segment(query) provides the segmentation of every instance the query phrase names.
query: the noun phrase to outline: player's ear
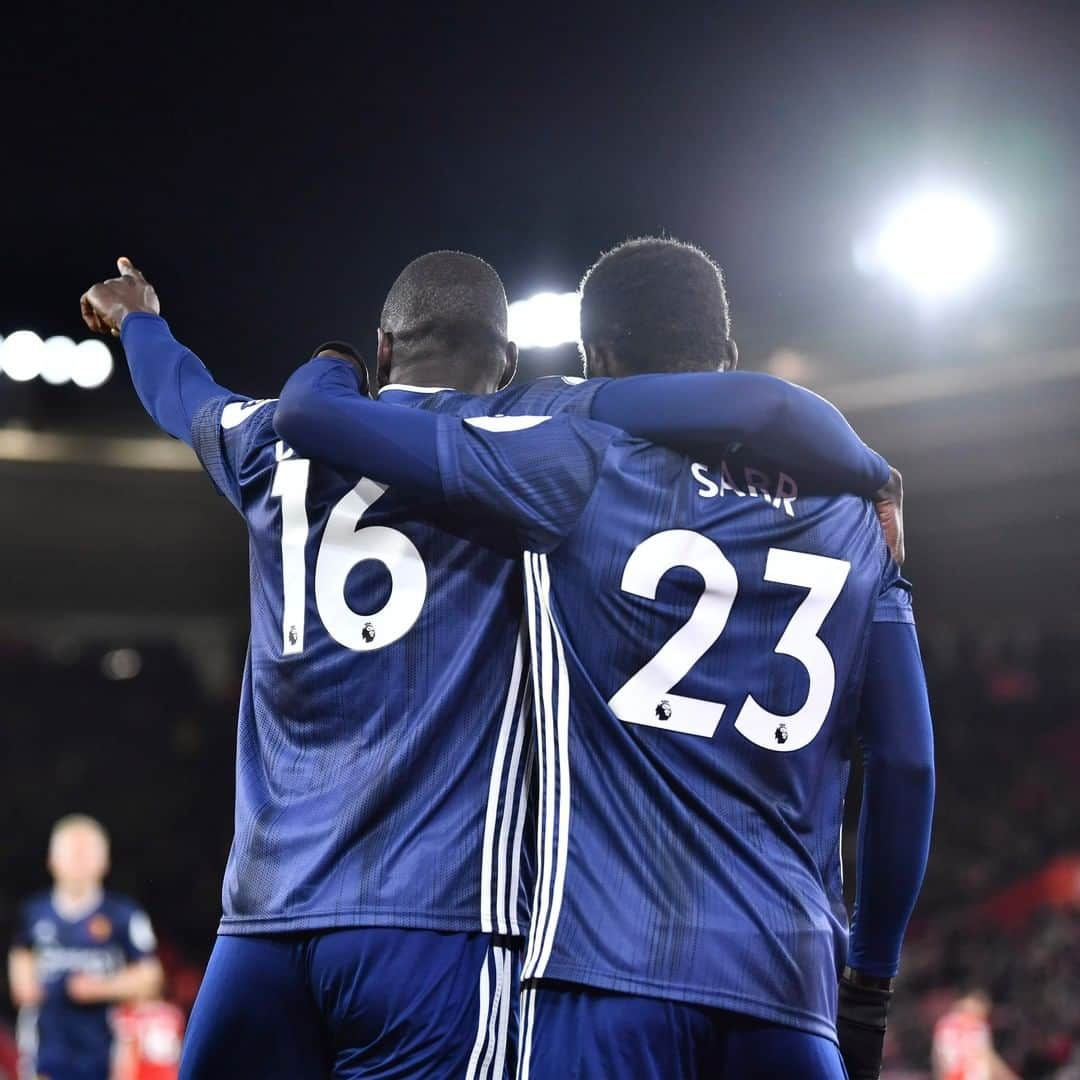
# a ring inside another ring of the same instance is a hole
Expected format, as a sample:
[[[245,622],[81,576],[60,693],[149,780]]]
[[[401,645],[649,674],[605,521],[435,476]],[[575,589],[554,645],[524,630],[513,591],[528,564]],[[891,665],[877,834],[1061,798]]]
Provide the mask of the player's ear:
[[[736,370],[738,363],[738,351],[736,343],[733,338],[728,338],[725,343],[724,350],[724,356],[721,362],[720,371],[732,371]]]
[[[504,368],[497,389],[501,390],[511,383],[517,372],[518,360],[518,348],[515,342],[509,341],[506,346]]]
[[[381,388],[389,384],[393,357],[393,334],[380,328],[377,332],[378,336],[378,341],[376,359],[376,379],[377,387]]]

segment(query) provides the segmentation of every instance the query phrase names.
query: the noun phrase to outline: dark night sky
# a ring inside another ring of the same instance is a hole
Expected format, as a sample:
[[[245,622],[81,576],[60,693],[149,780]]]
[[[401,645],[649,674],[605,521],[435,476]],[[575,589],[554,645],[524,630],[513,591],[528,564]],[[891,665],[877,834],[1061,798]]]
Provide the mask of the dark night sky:
[[[64,16],[56,4],[26,5],[0,29],[4,214],[0,334],[23,326],[80,336],[77,295],[125,253],[142,264],[162,295],[165,313],[222,380],[252,393],[271,392],[312,343],[330,336],[349,336],[369,350],[381,298],[403,263],[427,249],[458,246],[488,257],[503,274],[512,299],[543,288],[570,289],[597,253],[626,235],[666,230],[707,247],[727,268],[738,328],[782,341],[838,318],[860,288],[849,263],[852,233],[889,196],[929,171],[972,182],[1010,213],[1027,285],[1078,266],[1075,222],[1080,161],[1080,22],[1073,4],[831,4],[581,5],[515,12],[514,5],[463,6],[440,15],[405,5],[320,5],[285,16],[272,7],[202,14],[186,6],[84,5]],[[127,403],[120,379],[95,401]]]

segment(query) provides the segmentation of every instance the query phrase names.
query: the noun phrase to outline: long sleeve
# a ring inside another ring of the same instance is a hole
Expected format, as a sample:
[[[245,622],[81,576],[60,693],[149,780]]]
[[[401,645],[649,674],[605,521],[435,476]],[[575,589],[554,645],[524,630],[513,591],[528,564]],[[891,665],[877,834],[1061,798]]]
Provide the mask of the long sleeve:
[[[550,551],[571,528],[590,497],[607,445],[620,434],[610,427],[579,416],[509,416],[458,418],[423,409],[376,403],[358,393],[355,370],[340,360],[317,358],[295,372],[283,390],[274,418],[276,433],[301,455],[316,458],[348,475],[362,468],[365,475],[425,498],[443,499],[455,506],[514,527],[522,545],[534,550]]]
[[[932,724],[925,678],[914,624],[900,621],[873,623],[867,673],[862,696],[859,732],[864,762],[864,783],[857,852],[856,902],[848,964],[858,971],[884,978],[896,975],[903,937],[922,884],[929,851],[935,786]]]
[[[124,319],[121,330],[121,338],[137,395],[152,419],[170,435],[192,445],[192,420],[210,399],[221,397],[242,398],[216,383],[198,357],[189,349],[174,338],[166,321],[158,316],[133,312]]]
[[[727,446],[736,441],[761,450],[777,463],[799,468],[821,491],[846,491],[870,497],[887,482],[889,464],[861,441],[840,412],[824,399],[785,381],[754,373],[639,376],[605,383],[592,400],[589,417],[638,437],[708,457],[711,449],[719,460]],[[298,369],[285,386],[275,421],[280,436],[301,453],[328,463],[349,474],[363,470],[375,476],[371,461],[374,440],[365,437],[364,425],[381,424],[375,405],[362,396],[350,365],[332,358],[318,358]],[[391,467],[419,466],[428,457],[434,434],[424,443],[425,421],[398,421],[412,430],[415,444],[394,433],[404,459]],[[433,493],[437,485],[431,475],[419,485]],[[410,473],[408,487],[417,488],[419,477]]]
[[[830,402],[809,390],[767,374],[752,372],[640,375],[606,382],[593,398],[591,417],[635,436],[711,462],[719,460],[730,443],[740,443],[811,479],[816,489],[872,496],[889,480],[889,467],[887,461],[864,443],[843,416]]]
[[[438,416],[425,410],[375,403],[360,393],[356,370],[343,360],[317,357],[298,369],[285,384],[273,421],[278,435],[302,456],[314,458],[349,475],[362,472],[386,483],[401,485],[416,494],[438,498],[442,493],[438,464],[437,439]]]

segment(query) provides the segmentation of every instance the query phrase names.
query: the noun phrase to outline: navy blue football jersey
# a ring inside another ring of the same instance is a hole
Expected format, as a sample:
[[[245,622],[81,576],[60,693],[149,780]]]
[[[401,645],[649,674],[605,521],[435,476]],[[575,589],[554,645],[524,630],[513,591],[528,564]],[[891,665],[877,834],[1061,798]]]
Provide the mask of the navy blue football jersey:
[[[361,925],[522,934],[526,927],[529,867],[521,859],[533,753],[518,552],[439,507],[426,508],[371,480],[343,476],[328,467],[298,456],[274,434],[275,401],[243,401],[229,395],[208,402],[193,421],[193,443],[209,475],[247,522],[250,541],[251,634],[239,714],[234,838],[223,888],[222,933],[251,933]],[[387,387],[387,400],[462,416],[587,410],[597,387],[555,378],[484,397]]]
[[[538,729],[539,799],[535,901],[523,977],[566,980],[614,990],[703,1003],[834,1037],[837,975],[845,957],[847,930],[838,846],[852,743],[871,621],[912,621],[909,592],[888,552],[872,504],[857,497],[801,497],[798,477],[736,455],[709,467],[587,420],[563,417],[477,427],[469,421],[440,421],[439,465],[449,502],[515,523],[524,554]]]
[[[18,1021],[20,1052],[35,1075],[68,1070],[106,1073],[109,1063],[113,1039],[108,1006],[76,1004],[66,995],[66,979],[77,972],[106,976],[155,953],[156,945],[150,921],[137,904],[121,896],[107,894],[92,908],[71,921],[56,910],[51,893],[44,893],[27,900],[20,909],[13,945],[33,951],[37,973],[45,993],[41,1006],[23,1010]]]

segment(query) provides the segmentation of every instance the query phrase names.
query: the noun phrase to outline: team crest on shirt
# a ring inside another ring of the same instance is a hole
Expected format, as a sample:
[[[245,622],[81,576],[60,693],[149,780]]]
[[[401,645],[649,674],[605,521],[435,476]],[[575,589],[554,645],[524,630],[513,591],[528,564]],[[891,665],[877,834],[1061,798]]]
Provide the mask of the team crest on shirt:
[[[108,939],[112,932],[112,923],[104,914],[97,914],[91,918],[88,924],[88,929],[91,936],[98,941],[104,941]]]

